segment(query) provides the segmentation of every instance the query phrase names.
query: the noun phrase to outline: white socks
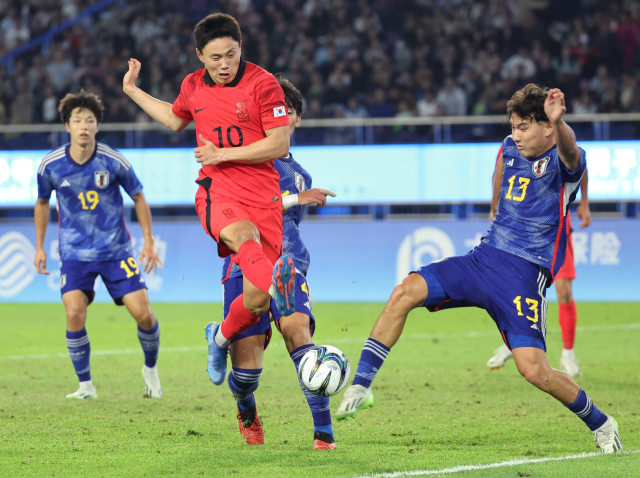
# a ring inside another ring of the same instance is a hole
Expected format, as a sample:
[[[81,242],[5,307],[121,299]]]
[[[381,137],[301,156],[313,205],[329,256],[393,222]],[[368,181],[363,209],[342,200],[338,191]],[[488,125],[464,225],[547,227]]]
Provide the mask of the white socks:
[[[218,346],[222,347],[226,347],[230,345],[230,341],[225,338],[222,334],[221,330],[221,326],[220,326],[217,331],[216,336],[215,334],[214,340]]]

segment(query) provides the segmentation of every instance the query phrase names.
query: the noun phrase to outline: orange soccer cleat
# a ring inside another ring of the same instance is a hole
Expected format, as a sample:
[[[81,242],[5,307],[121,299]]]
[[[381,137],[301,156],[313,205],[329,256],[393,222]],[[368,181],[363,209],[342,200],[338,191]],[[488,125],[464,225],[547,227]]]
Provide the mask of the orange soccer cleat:
[[[336,450],[337,446],[333,437],[329,434],[318,431],[314,434],[314,443],[313,450]]]
[[[239,429],[242,436],[249,445],[264,445],[264,433],[261,422],[257,413],[257,408],[255,405],[254,407],[244,410],[238,407],[238,413]]]

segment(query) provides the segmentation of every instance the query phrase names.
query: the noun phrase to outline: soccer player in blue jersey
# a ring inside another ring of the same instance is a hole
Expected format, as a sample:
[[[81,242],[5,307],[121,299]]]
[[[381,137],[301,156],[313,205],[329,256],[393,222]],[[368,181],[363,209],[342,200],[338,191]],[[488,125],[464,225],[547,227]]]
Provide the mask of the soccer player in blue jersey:
[[[162,391],[156,365],[160,340],[159,324],[151,308],[144,279],[139,266],[134,257],[131,238],[125,224],[121,186],[133,199],[145,242],[139,260],[146,273],[155,272],[158,266],[162,267],[153,239],[151,213],[140,183],[130,164],[121,153],[95,140],[104,108],[98,96],[82,92],[67,95],[60,101],[59,112],[72,141],[44,156],[38,171],[38,199],[35,208],[36,248],[35,266],[40,274],[49,274],[46,268],[47,255],[43,247],[49,218],[51,193],[55,190],[59,220],[59,246],[61,263],[60,278],[62,298],[67,316],[66,340],[70,356],[79,380],[79,389],[66,397],[76,399],[97,398],[97,392],[91,378],[90,367],[90,344],[85,325],[88,305],[94,300],[94,281],[100,275],[116,305],[125,305],[138,324],[138,336],[145,358],[142,371],[145,383],[145,397],[162,398]]]
[[[622,447],[616,421],[598,409],[571,376],[550,366],[546,356],[546,335],[547,303],[544,290],[550,286],[563,263],[567,240],[565,222],[566,216],[586,167],[585,153],[577,144],[572,132],[562,119],[566,110],[563,92],[557,89],[546,90],[530,83],[516,92],[508,103],[507,112],[512,128],[512,134],[504,140],[501,161],[503,168],[497,214],[481,244],[465,256],[447,258],[414,271],[395,288],[364,346],[353,384],[345,392],[343,401],[335,415],[338,419],[354,417],[358,410],[373,405],[373,397],[370,386],[392,347],[401,335],[408,313],[417,307],[425,307],[431,311],[454,307],[476,306],[485,309],[496,323],[505,343],[512,351],[517,368],[527,381],[554,397],[585,422],[594,435],[597,444],[604,453],[620,452]]]
[[[275,161],[275,168],[279,175],[283,209],[283,239],[282,250],[283,256],[292,259],[297,271],[295,275],[295,310],[290,316],[283,316],[272,299],[270,312],[263,315],[258,323],[232,339],[230,346],[232,369],[228,376],[228,384],[237,401],[240,432],[247,443],[253,445],[264,444],[264,433],[258,416],[254,394],[258,387],[260,375],[262,371],[263,353],[271,337],[270,314],[283,337],[288,351],[297,371],[302,357],[306,352],[314,347],[312,336],[315,329],[315,320],[312,313],[310,291],[306,278],[310,260],[309,253],[300,236],[299,225],[303,212],[303,206],[314,204],[324,207],[328,195],[336,197],[334,193],[323,189],[311,189],[312,179],[308,172],[290,155]],[[311,394],[300,384],[312,413],[314,425],[314,449],[336,449],[333,433],[328,397],[318,397]],[[230,305],[243,292],[243,275],[234,255],[225,259],[222,279],[224,294],[224,317],[228,316]],[[301,120],[303,102],[300,91],[282,75],[275,75],[285,95],[289,119],[289,135],[291,136]],[[212,347],[214,324],[210,323],[205,329],[208,343]],[[208,368],[213,382],[216,377],[209,359]]]

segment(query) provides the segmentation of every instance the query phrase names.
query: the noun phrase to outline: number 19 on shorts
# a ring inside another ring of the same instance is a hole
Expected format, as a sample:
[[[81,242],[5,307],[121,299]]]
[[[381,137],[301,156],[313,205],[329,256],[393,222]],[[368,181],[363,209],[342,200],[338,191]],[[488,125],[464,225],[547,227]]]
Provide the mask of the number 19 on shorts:
[[[139,268],[136,261],[133,257],[130,257],[126,260],[122,260],[120,264],[120,268],[124,270],[126,274],[127,279],[135,275],[139,274]]]

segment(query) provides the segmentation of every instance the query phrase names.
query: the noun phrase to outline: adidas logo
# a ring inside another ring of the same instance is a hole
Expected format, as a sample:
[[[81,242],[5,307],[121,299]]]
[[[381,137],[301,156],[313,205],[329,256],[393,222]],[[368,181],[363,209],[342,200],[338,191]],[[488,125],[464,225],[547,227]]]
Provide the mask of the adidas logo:
[[[70,187],[70,183],[65,179],[60,186],[61,187]]]
[[[514,158],[512,158],[508,163],[507,161],[506,166],[509,166],[507,167],[513,166],[514,162]]]

